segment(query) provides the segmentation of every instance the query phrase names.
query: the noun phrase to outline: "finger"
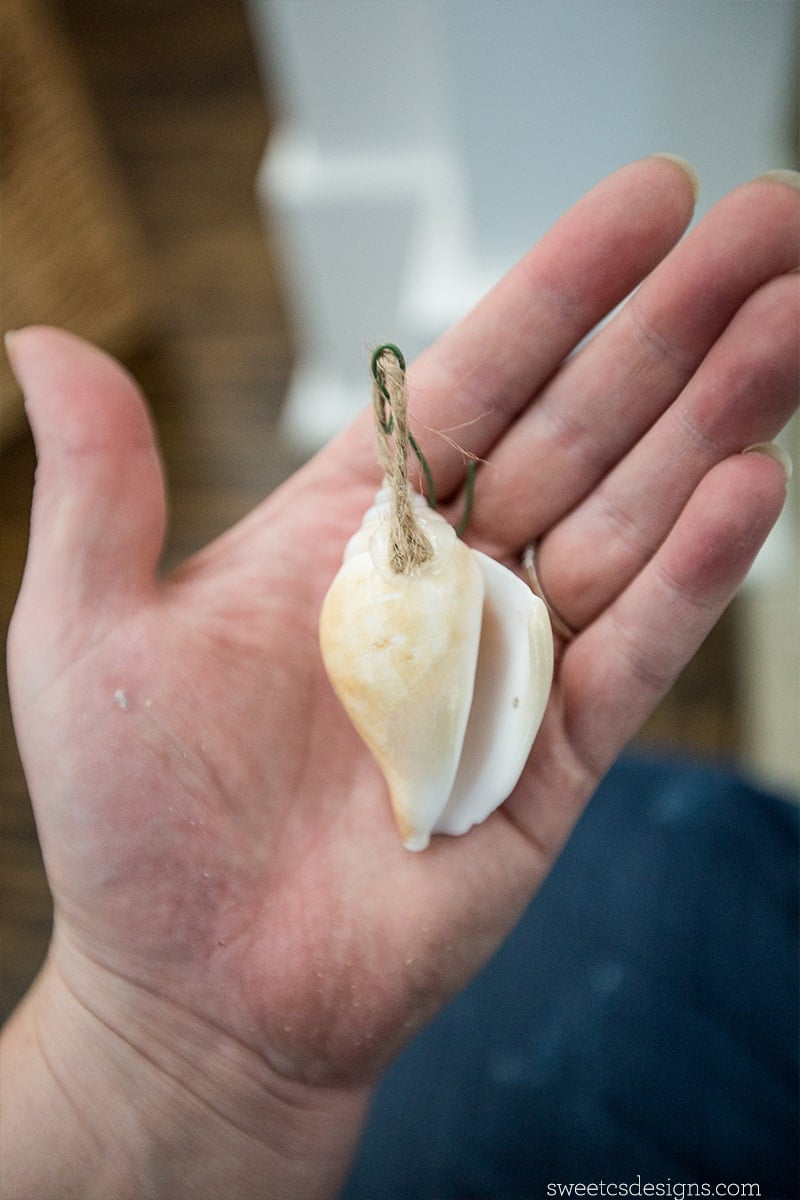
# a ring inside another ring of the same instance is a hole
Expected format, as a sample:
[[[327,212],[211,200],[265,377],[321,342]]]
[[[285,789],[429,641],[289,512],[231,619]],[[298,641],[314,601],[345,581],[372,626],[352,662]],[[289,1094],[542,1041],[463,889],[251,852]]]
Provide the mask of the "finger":
[[[490,462],[482,471],[472,530],[484,539],[498,539],[512,550],[537,537],[579,502],[675,399],[742,304],[767,281],[796,268],[800,254],[800,226],[797,189],[764,178],[738,188],[718,203],[677,248],[662,262],[615,318],[557,373],[536,402],[493,450]]]
[[[619,597],[565,650],[561,672],[566,732],[579,759],[587,769],[602,775],[674,682],[733,597],[780,512],[786,496],[786,475],[781,465],[766,454],[754,453],[732,456],[715,467],[700,483],[659,552]]]
[[[68,620],[77,610],[106,608],[109,602],[152,587],[165,524],[165,504],[160,463],[148,415],[136,386],[121,366],[97,349],[69,333],[48,327],[30,327],[7,336],[9,358],[24,395],[37,450],[37,470],[30,543],[22,599],[44,611],[51,607]]]
[[[467,317],[416,360],[409,372],[409,411],[413,429],[433,470],[439,496],[446,497],[464,477],[464,456],[435,431],[446,431],[467,453],[483,457],[560,362],[590,330],[644,278],[680,238],[692,216],[695,196],[695,178],[675,159],[655,155],[626,166],[600,183],[581,199]],[[371,414],[367,414],[335,444],[334,453],[352,463],[366,463],[370,480],[376,473]]]
[[[582,629],[640,571],[668,533],[694,489],[712,466],[749,445],[774,439],[796,406],[800,381],[798,334],[800,327],[800,281],[795,275],[773,280],[748,300],[707,356],[681,396],[585,500],[547,534],[537,548],[537,566],[550,602],[572,628]]]

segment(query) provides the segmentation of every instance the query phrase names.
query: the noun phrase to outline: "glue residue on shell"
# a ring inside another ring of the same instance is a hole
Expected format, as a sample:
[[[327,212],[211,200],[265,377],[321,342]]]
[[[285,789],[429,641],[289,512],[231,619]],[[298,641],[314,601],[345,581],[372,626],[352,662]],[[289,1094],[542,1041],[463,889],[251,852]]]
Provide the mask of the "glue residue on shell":
[[[418,528],[422,531],[432,550],[432,556],[423,566],[411,568],[406,577],[423,572],[434,574],[447,568],[456,538],[456,533],[452,526],[432,510],[427,510],[430,520],[417,508],[416,515]],[[367,548],[376,571],[380,574],[384,574],[396,581],[397,575],[391,570],[389,549],[390,529],[388,521],[379,518],[368,537]]]

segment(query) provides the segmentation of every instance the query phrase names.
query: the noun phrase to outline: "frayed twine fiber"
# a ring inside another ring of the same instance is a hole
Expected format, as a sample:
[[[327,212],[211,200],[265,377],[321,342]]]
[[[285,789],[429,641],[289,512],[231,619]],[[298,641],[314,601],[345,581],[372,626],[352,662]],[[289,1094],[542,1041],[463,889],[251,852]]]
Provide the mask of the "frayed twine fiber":
[[[404,367],[392,351],[385,347],[377,358],[372,392],[376,418],[378,452],[391,494],[389,541],[389,565],[392,572],[398,575],[408,575],[431,560],[434,554],[433,546],[417,520],[409,491],[408,478],[409,434],[407,408],[407,393]],[[390,414],[387,418],[387,404]]]

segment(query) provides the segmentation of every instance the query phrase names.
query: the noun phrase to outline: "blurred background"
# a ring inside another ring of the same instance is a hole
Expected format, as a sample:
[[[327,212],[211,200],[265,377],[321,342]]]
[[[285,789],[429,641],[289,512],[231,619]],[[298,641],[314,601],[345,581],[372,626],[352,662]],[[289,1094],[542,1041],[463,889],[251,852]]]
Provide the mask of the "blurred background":
[[[164,565],[167,570],[243,515],[346,421],[367,399],[367,346],[389,338],[413,354],[458,317],[563,211],[599,178],[638,155],[665,148],[692,159],[702,178],[701,212],[738,181],[797,161],[798,9],[790,0],[249,0],[5,0],[1,11],[2,328],[37,322],[59,323],[107,347],[129,365],[150,398],[169,476],[171,521]],[[798,472],[786,514],[742,593],[646,726],[639,741],[674,753],[724,758],[786,792],[799,792]],[[0,891],[2,895],[0,1015],[8,1013],[34,974],[46,949],[52,912],[5,691],[0,706]],[[0,364],[0,622],[7,628],[24,563],[35,456],[15,386],[4,359]],[[784,436],[797,464],[800,460],[796,425]]]

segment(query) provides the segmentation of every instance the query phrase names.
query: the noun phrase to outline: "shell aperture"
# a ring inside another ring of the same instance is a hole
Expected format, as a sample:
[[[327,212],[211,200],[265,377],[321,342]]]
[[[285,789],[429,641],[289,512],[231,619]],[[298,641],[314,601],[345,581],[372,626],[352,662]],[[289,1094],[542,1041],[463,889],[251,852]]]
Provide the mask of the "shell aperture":
[[[431,561],[405,575],[394,574],[388,566],[388,491],[382,488],[346,548],[342,564],[324,600],[320,618],[320,644],[325,669],[336,694],[385,777],[400,838],[407,849],[424,850],[433,833],[461,834],[490,815],[512,792],[525,765],[546,706],[553,672],[553,643],[548,613],[542,601],[509,569],[461,542],[450,525],[413,493],[414,513],[435,550]]]

